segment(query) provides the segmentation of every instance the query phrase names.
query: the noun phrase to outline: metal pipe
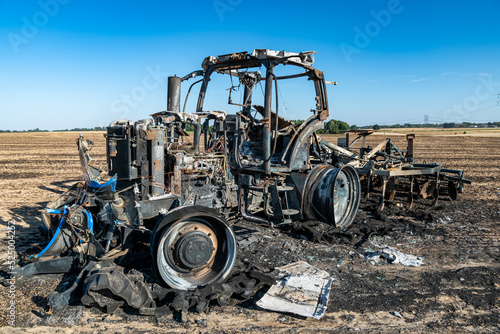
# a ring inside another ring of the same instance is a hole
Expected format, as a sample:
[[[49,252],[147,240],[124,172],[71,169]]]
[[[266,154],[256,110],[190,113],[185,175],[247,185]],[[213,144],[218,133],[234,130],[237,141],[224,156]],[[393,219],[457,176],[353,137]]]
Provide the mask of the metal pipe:
[[[114,236],[114,232],[115,226],[113,225],[109,225],[107,232],[105,236],[106,243],[105,248],[105,253],[107,253],[109,251],[111,242]]]
[[[275,132],[274,137],[273,150],[271,156],[274,156],[276,150],[278,135],[278,128],[279,114],[278,107],[279,109],[278,92],[278,86],[276,76],[273,74],[275,85],[276,104],[275,117]]]
[[[185,98],[183,109],[183,114],[185,111],[186,107],[188,98],[191,91],[192,87],[203,80],[204,79],[201,79],[197,81],[192,84],[189,88],[187,94]],[[201,112],[201,109],[200,110]]]
[[[193,143],[195,149],[195,153],[198,154],[199,152],[199,144],[201,133],[201,126],[198,122],[194,121],[187,121],[184,123],[192,125],[196,128],[195,129]]]
[[[205,152],[207,152],[208,146],[208,137],[209,121],[210,120],[206,119],[203,126],[204,142],[204,148]]]
[[[181,78],[176,76],[169,76],[168,79],[167,103],[167,110],[169,111],[180,112],[180,106],[181,84]]]
[[[165,135],[166,128],[162,126],[156,127],[150,127],[148,130],[150,134],[148,139],[150,140],[151,150],[151,183],[152,181],[151,194],[153,196],[160,196],[164,194],[164,179],[165,175],[164,166],[164,157]]]
[[[270,134],[271,120],[272,89],[273,79],[273,67],[269,66],[267,69],[266,77],[265,90],[264,120],[263,136],[262,140],[264,145],[264,171],[267,176],[271,174],[270,168],[271,148],[271,138]]]

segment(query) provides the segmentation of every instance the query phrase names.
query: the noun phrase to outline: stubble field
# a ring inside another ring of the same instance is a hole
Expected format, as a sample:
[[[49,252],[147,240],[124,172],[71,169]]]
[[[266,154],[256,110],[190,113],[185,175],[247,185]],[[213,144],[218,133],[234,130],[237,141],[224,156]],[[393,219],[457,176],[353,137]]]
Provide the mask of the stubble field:
[[[451,132],[417,132],[415,158],[420,162],[438,162],[448,168],[465,170],[465,176],[473,182],[455,202],[443,197],[436,208],[431,208],[429,200],[418,199],[412,211],[403,210],[397,202],[387,204],[387,219],[381,220],[374,214],[375,200],[363,203],[354,223],[331,243],[317,243],[293,230],[268,228],[240,220],[232,223],[239,240],[251,233],[256,235],[258,241],[240,246],[239,257],[266,270],[300,260],[326,270],[335,278],[326,315],[320,321],[258,309],[253,300],[245,302],[234,300],[227,306],[212,305],[207,313],[153,317],[140,316],[127,310],[118,310],[113,316],[75,304],[57,314],[47,315],[46,296],[55,289],[63,289],[73,277],[61,275],[38,276],[15,283],[16,328],[7,327],[10,286],[6,280],[8,268],[7,229],[9,221],[16,224],[15,248],[17,257],[22,260],[41,250],[47,242],[37,228],[42,225],[38,212],[81,177],[76,145],[77,133],[0,133],[0,268],[2,275],[0,290],[0,332],[17,333],[128,332],[169,332],[190,333],[196,332],[233,333],[246,331],[295,333],[318,332],[500,332],[500,132],[459,130]],[[419,267],[409,267],[383,262],[371,263],[363,255],[381,245],[392,246],[406,253],[423,256],[424,264]],[[98,164],[105,165],[105,140],[102,133],[90,132],[83,135],[95,143],[92,155]],[[381,133],[370,136],[368,143],[373,146],[386,137],[392,137],[398,146],[405,147],[405,136],[401,133]],[[338,136],[323,136],[335,144]]]

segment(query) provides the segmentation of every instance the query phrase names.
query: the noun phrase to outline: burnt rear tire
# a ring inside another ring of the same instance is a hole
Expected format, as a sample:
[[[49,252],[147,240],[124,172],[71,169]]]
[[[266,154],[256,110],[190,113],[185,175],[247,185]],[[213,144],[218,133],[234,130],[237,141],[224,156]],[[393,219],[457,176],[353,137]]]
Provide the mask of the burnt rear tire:
[[[236,257],[236,241],[233,231],[215,211],[209,208],[201,206],[189,206],[175,209],[170,212],[158,222],[152,234],[151,251],[156,272],[159,279],[172,288],[183,290],[191,290],[201,286],[222,281],[227,278],[230,273]]]

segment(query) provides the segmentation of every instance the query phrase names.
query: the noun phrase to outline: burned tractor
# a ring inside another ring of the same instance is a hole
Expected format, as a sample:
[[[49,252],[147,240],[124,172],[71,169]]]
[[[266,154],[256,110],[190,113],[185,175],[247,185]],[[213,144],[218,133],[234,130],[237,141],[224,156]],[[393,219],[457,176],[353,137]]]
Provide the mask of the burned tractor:
[[[76,295],[78,286],[106,285],[102,289],[111,291],[111,280],[98,278],[110,274],[108,269],[99,275],[92,271],[116,260],[121,261],[140,239],[149,242],[152,262],[160,282],[176,290],[191,290],[220,283],[228,278],[235,262],[237,249],[236,237],[227,222],[236,217],[272,227],[304,220],[320,221],[343,229],[352,223],[360,203],[362,187],[367,197],[374,185],[380,186],[382,194],[379,210],[383,209],[386,191],[394,195],[396,187],[409,188],[408,207],[413,203],[414,186],[422,185],[421,195],[430,194],[437,201],[440,181],[448,181],[448,194],[454,198],[466,182],[461,171],[444,170],[440,164],[416,164],[413,159],[413,138],[409,138],[407,150],[399,150],[389,138],[373,149],[362,145],[357,154],[351,144],[370,133],[363,133],[350,144],[348,137],[341,146],[321,139],[317,132],[329,116],[326,81],[322,72],[312,67],[315,51],[296,53],[256,49],[251,53],[243,52],[204,58],[201,69],[182,77],[168,77],[168,100],[166,110],[152,114],[150,118],[138,121],[118,120],[110,124],[105,135],[107,168],[103,170],[92,163],[90,155],[93,143],[80,136],[77,143],[84,179],[74,185],[57,200],[48,204],[42,215],[50,241],[30,265],[17,269],[18,276],[29,276],[35,274],[68,272],[77,268],[82,271],[71,288],[50,298],[49,302],[56,310],[63,307]],[[309,93],[306,97],[292,98],[293,107],[310,114],[304,122],[289,121],[282,115],[287,109],[283,92],[292,86],[299,87],[291,92]],[[123,282],[114,282],[121,299],[133,299]],[[227,108],[233,112],[223,110],[221,100],[213,98],[215,92],[228,91]],[[181,101],[181,84],[194,80]],[[191,91],[199,88],[198,98],[191,101]],[[93,281],[84,280],[87,274]]]
[[[357,212],[361,195],[360,181],[355,168],[347,164],[332,165],[333,154],[322,145],[316,130],[322,129],[329,114],[325,79],[322,72],[312,67],[315,52],[290,53],[282,51],[255,50],[251,53],[244,52],[205,58],[201,69],[182,77],[168,77],[168,109],[154,114],[151,118],[138,121],[120,120],[112,122],[107,129],[106,138],[107,171],[103,171],[91,162],[90,153],[93,144],[80,135],[77,142],[84,179],[55,201],[50,203],[41,217],[49,231],[50,243],[36,257],[40,260],[20,269],[21,276],[37,273],[66,271],[89,260],[106,261],[120,258],[129,252],[138,238],[149,238],[152,258],[157,275],[163,283],[175,289],[189,290],[228,278],[236,256],[237,247],[233,231],[226,222],[227,218],[237,216],[258,223],[275,226],[301,220],[318,220],[343,228],[351,224]],[[291,122],[283,117],[281,108],[282,90],[290,80],[301,80],[312,87],[310,115],[305,122]],[[209,88],[215,76],[224,78],[230,83],[228,105],[235,113],[207,106]],[[186,112],[191,91],[199,84],[199,95],[190,112]],[[181,111],[181,83],[198,78],[188,88]],[[57,256],[44,262],[42,257]]]

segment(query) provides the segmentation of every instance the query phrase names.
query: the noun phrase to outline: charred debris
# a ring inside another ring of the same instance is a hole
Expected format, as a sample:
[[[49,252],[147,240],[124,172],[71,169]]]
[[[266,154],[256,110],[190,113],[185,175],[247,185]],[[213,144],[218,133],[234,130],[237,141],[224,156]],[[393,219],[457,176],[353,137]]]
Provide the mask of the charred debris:
[[[58,311],[69,303],[79,300],[87,305],[96,305],[111,312],[125,303],[140,310],[141,314],[157,314],[194,308],[202,312],[212,299],[224,304],[234,293],[245,299],[263,286],[274,284],[274,277],[243,265],[237,259],[237,243],[228,219],[237,217],[273,228],[301,221],[319,221],[335,227],[347,227],[352,223],[362,198],[367,198],[375,187],[380,194],[379,211],[383,211],[385,200],[393,200],[397,191],[407,193],[406,207],[411,207],[415,196],[430,197],[435,204],[443,192],[455,200],[467,181],[461,171],[445,169],[438,163],[424,164],[415,162],[413,155],[414,136],[408,135],[407,149],[399,149],[389,137],[374,148],[365,146],[365,139],[372,131],[350,132],[335,145],[320,138],[317,133],[329,116],[326,82],[322,71],[312,67],[315,51],[297,53],[256,49],[252,53],[242,52],[203,59],[202,69],[181,77],[168,77],[168,110],[152,114],[150,118],[138,121],[118,120],[111,123],[106,132],[107,167],[105,171],[94,165],[89,154],[93,144],[81,136],[76,141],[84,178],[57,200],[49,203],[41,216],[48,231],[49,243],[28,265],[17,269],[18,278],[47,273],[80,272],[72,287],[49,297],[49,306]],[[310,116],[303,124],[295,124],[283,117],[282,93],[288,86],[290,81],[312,94],[303,100],[311,102]],[[120,264],[138,242],[149,243],[151,258],[157,277],[156,284],[147,283],[139,271],[124,272]],[[227,105],[208,87],[222,78],[226,88],[229,82]],[[181,84],[193,81],[189,87],[181,104]],[[199,89],[197,101],[189,100],[193,89]],[[234,113],[224,112],[223,107],[233,109]],[[361,140],[361,147],[352,147]]]

